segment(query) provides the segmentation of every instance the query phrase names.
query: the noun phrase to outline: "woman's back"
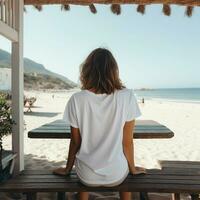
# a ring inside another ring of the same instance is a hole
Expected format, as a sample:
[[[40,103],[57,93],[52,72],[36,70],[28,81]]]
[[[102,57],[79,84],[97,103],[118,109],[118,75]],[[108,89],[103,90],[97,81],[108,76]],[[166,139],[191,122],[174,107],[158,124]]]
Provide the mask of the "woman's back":
[[[70,125],[76,128],[79,128],[82,142],[79,150],[76,156],[76,160],[75,164],[78,174],[82,176],[82,181],[91,184],[93,184],[95,178],[95,184],[99,184],[112,183],[122,178],[127,173],[128,167],[127,161],[124,155],[122,143],[123,135],[123,128],[126,121],[131,121],[140,115],[140,113],[136,99],[134,95],[133,90],[124,88],[120,90],[116,90],[111,94],[96,94],[88,90],[83,90],[72,95],[65,109],[64,118]]]
[[[71,136],[67,163],[65,168],[59,168],[54,170],[54,174],[64,175],[69,174],[75,164],[76,171],[79,178],[85,185],[94,186],[115,186],[121,184],[125,179],[130,171],[131,174],[145,173],[145,169],[136,167],[134,161],[133,131],[135,123],[134,119],[140,115],[140,111],[132,89],[126,89],[119,77],[119,70],[118,65],[114,57],[110,51],[104,48],[97,48],[90,53],[82,64],[80,70],[80,75],[81,91],[72,95],[66,106],[63,119],[71,126]],[[120,199],[125,200],[131,200],[131,192],[120,192]],[[79,197],[80,200],[88,200],[88,192],[80,192]]]

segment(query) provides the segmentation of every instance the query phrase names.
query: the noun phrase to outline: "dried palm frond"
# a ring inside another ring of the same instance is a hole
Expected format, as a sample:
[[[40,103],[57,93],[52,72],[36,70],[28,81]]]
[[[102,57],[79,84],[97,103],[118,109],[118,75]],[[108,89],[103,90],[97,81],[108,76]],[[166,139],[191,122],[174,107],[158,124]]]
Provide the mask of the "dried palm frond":
[[[89,7],[90,11],[94,14],[98,13],[97,12],[96,7],[95,8],[94,4],[90,4]]]
[[[194,7],[192,6],[188,6],[187,8],[186,6],[185,15],[188,15],[186,16],[191,17],[193,13],[194,9]]]
[[[121,8],[119,4],[112,4],[111,6],[111,10],[114,14],[119,15],[121,14]]]
[[[64,4],[62,5],[61,6],[61,10],[68,11],[70,10],[70,6],[68,4]]]
[[[138,5],[137,9],[137,13],[138,12],[142,14],[145,14],[145,5]]]
[[[42,11],[42,5],[34,5],[34,6],[38,11]]]
[[[163,10],[162,8],[163,13],[167,16],[170,16],[171,14],[171,9],[169,5],[167,4],[163,4]]]

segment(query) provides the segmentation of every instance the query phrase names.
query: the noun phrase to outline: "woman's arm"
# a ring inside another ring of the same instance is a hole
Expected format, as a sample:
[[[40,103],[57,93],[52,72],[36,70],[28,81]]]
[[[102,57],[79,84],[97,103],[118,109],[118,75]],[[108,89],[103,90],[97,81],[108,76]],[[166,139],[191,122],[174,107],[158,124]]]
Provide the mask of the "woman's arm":
[[[123,150],[126,158],[128,162],[129,167],[129,171],[133,174],[136,174],[145,173],[145,169],[143,168],[137,167],[135,166],[134,157],[134,149],[133,136],[133,132],[135,125],[135,120],[130,121],[126,122],[125,123],[123,130]]]
[[[72,169],[74,164],[75,158],[76,155],[80,148],[81,144],[81,137],[80,132],[78,128],[71,127],[71,138],[70,143],[68,156],[67,163],[65,168],[59,168],[54,170],[53,172],[56,174],[63,175],[67,175]]]

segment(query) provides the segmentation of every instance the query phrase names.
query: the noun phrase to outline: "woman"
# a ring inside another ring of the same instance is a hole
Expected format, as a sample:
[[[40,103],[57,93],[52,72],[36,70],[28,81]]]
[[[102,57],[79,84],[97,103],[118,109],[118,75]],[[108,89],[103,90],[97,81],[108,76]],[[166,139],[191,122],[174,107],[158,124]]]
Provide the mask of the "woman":
[[[72,95],[66,106],[63,119],[67,121],[71,127],[71,139],[67,164],[65,168],[59,168],[53,171],[55,174],[66,175],[70,173],[74,164],[78,176],[81,182],[88,186],[105,186],[110,187],[118,185],[122,183],[129,173],[129,172],[133,174],[145,173],[145,169],[143,168],[136,167],[134,162],[133,139],[133,131],[135,123],[135,118],[140,116],[140,111],[132,89],[127,89],[121,82],[119,76],[119,72],[117,63],[110,50],[99,48],[92,51],[81,66],[80,80],[82,85],[81,91]],[[128,200],[132,197],[130,192],[120,192],[120,198],[123,200]],[[88,200],[88,192],[80,192],[79,197],[80,200]]]

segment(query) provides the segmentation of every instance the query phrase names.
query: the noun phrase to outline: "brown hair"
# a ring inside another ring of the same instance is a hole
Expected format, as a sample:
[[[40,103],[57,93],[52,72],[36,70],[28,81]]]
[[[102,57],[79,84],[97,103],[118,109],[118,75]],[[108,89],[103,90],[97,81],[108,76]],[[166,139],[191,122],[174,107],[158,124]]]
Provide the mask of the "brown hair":
[[[97,48],[90,53],[84,62],[81,66],[80,74],[81,88],[82,89],[88,89],[86,90],[94,89],[95,93],[99,93],[103,94],[104,93],[109,94],[113,93],[116,89],[122,89],[126,87],[121,83],[120,77],[119,79],[119,72],[117,63],[114,57],[110,51],[106,49],[102,48]]]

